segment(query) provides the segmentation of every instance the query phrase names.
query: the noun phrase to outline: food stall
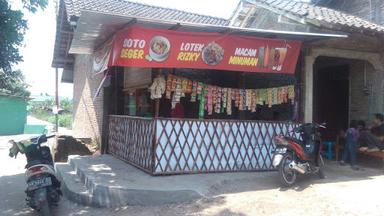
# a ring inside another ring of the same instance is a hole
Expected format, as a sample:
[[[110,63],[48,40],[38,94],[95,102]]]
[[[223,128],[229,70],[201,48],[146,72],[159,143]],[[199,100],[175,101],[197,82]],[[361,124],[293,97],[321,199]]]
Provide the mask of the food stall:
[[[239,171],[259,171],[272,169],[271,161],[273,146],[272,137],[277,134],[288,134],[299,123],[299,114],[300,88],[297,83],[298,76],[295,72],[301,46],[301,41],[270,39],[220,33],[187,32],[132,26],[116,33],[108,47],[102,49],[100,56],[109,56],[106,75],[122,77],[122,84],[113,83],[123,97],[119,111],[109,116],[108,143],[108,152],[113,155],[153,175]]]

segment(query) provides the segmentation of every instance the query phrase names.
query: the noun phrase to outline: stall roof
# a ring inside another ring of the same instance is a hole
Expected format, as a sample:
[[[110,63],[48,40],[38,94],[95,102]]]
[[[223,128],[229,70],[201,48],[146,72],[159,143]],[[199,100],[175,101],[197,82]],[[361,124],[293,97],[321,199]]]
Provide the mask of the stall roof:
[[[311,41],[326,38],[345,38],[349,36],[345,34],[332,34],[314,33],[302,32],[282,31],[261,29],[226,26],[212,24],[208,24],[173,21],[166,21],[157,19],[141,18],[130,16],[111,14],[100,12],[85,10],[82,11],[75,30],[69,53],[76,54],[91,54],[96,49],[112,38],[112,36],[118,31],[127,28],[132,25],[138,25],[146,27],[182,31],[205,32],[209,32],[229,34],[253,36],[266,38],[287,39],[307,41]]]

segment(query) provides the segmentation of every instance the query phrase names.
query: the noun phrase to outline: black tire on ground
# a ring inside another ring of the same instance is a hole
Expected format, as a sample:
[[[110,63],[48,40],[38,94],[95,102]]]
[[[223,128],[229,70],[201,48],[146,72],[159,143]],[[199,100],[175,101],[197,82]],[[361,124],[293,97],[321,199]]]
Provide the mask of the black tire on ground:
[[[288,167],[289,163],[293,160],[293,156],[292,154],[288,152],[289,153],[285,154],[280,164],[279,169],[279,175],[280,181],[283,187],[290,187],[295,184],[297,176],[297,175],[296,171],[293,170]]]
[[[37,189],[34,193],[34,195],[33,199],[35,199],[39,204],[39,206],[37,208],[41,216],[51,216],[51,212],[49,203],[48,198],[48,192],[46,187],[45,187]]]
[[[323,159],[321,155],[319,157],[319,168],[318,175],[320,179],[324,179],[326,178],[324,168],[325,164]]]

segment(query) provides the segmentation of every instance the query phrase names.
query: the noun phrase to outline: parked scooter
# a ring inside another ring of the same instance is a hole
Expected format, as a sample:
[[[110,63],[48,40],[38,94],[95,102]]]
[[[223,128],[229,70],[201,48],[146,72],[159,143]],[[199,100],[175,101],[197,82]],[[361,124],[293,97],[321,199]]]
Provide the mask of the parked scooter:
[[[50,136],[42,135],[37,137],[17,142],[12,140],[8,141],[13,145],[9,150],[9,156],[16,158],[18,153],[26,154],[27,162],[25,175],[27,186],[25,192],[27,196],[26,200],[28,205],[32,208],[40,212],[41,215],[46,216],[51,215],[51,211],[50,206],[57,205],[62,195],[60,188],[61,183],[57,178],[55,174],[54,164],[49,146],[42,146],[40,145],[48,141],[46,140],[55,136],[54,135]]]
[[[319,128],[325,128],[325,124],[307,123],[293,129],[292,132],[300,134],[302,140],[296,139],[292,137],[279,135],[274,137],[274,141],[276,146],[273,157],[273,166],[278,169],[281,184],[286,187],[290,187],[296,182],[297,174],[317,174],[321,178],[325,178],[324,169],[324,162],[321,153],[321,147]]]

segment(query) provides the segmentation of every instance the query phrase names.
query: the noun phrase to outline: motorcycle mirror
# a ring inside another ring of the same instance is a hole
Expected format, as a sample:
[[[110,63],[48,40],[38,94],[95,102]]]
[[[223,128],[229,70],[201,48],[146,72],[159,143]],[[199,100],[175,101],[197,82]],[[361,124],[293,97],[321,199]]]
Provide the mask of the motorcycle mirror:
[[[9,156],[13,158],[13,157],[16,158],[18,153],[19,152],[18,147],[15,141],[11,140],[8,142],[13,145],[12,146],[9,150]]]

